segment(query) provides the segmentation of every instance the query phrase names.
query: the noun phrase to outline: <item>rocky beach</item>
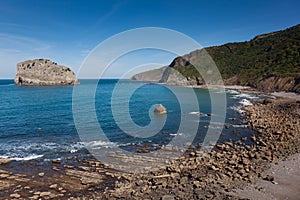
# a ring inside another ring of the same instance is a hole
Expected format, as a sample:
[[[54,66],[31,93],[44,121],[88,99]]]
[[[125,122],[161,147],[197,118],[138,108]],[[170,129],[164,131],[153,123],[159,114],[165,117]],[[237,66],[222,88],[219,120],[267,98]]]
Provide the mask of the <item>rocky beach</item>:
[[[42,200],[46,199],[61,200],[115,200],[119,199],[154,200],[190,200],[194,199],[213,200],[300,200],[300,192],[300,1],[252,1],[97,1],[1,0],[0,5],[0,161],[0,200]]]
[[[271,173],[266,170],[292,155],[297,156],[299,152],[300,112],[300,100],[285,98],[276,99],[253,99],[253,105],[243,107],[249,124],[257,133],[251,136],[252,144],[243,143],[248,138],[243,138],[239,141],[220,143],[211,151],[197,149],[190,149],[178,159],[159,170],[142,174],[132,174],[115,171],[105,164],[92,158],[88,159],[73,158],[62,160],[53,160],[46,168],[33,161],[21,165],[22,170],[10,169],[10,160],[0,159],[0,198],[21,199],[119,199],[235,199],[257,199],[253,197],[240,195],[248,192],[237,192],[241,189],[261,181],[267,181],[271,184],[280,186],[281,182]],[[256,187],[260,191],[264,191],[263,187]]]

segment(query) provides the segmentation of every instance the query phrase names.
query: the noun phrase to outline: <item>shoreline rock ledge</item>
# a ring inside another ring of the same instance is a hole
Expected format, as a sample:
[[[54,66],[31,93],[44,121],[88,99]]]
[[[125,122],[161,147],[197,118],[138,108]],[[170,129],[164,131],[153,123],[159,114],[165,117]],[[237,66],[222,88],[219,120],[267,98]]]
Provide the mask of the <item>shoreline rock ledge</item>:
[[[78,80],[74,72],[68,67],[60,65],[50,60],[46,59],[35,59],[33,60],[28,60],[17,64],[17,73],[14,80],[15,84],[21,86],[42,86],[63,85],[75,85],[79,84]]]

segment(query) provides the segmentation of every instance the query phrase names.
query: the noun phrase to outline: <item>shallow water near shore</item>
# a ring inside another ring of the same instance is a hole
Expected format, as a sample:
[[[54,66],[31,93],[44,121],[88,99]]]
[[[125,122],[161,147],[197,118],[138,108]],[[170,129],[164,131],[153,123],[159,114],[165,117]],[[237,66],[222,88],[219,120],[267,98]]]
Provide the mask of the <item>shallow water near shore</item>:
[[[95,107],[99,123],[111,141],[91,140],[85,143],[80,140],[74,122],[72,111],[72,98],[73,86],[29,87],[19,87],[14,85],[12,80],[0,80],[0,158],[8,158],[15,161],[11,164],[30,161],[49,163],[53,159],[58,159],[71,158],[75,156],[83,158],[90,156],[84,145],[86,145],[90,148],[108,148],[115,145],[121,146],[124,150],[135,151],[143,147],[146,147],[153,150],[159,146],[165,146],[176,134],[188,134],[177,132],[181,117],[185,117],[189,119],[189,123],[199,125],[198,132],[193,142],[194,146],[202,141],[205,135],[209,125],[211,109],[209,93],[207,89],[195,88],[194,90],[199,102],[200,112],[193,110],[193,106],[181,115],[179,103],[175,95],[166,86],[151,84],[141,85],[143,83],[126,80],[122,82],[124,92],[133,85],[140,84],[141,86],[131,97],[129,103],[129,111],[132,119],[138,126],[145,126],[149,124],[151,119],[158,125],[164,116],[149,116],[149,111],[154,104],[163,104],[168,110],[167,120],[162,129],[155,135],[149,138],[145,138],[141,139],[128,136],[122,131],[114,120],[111,110],[111,100],[112,92],[118,80],[111,79],[109,80],[100,80],[96,94]],[[244,138],[244,143],[250,143],[249,136],[255,133],[248,127],[244,117],[240,116],[243,112],[240,106],[252,104],[246,99],[257,98],[261,98],[259,96],[246,94],[242,94],[233,90],[226,90],[227,97],[227,114],[225,122],[226,127],[223,130],[219,141],[233,140],[236,141]],[[82,90],[89,90],[89,87],[98,80],[80,80],[81,84],[74,87],[81,87]],[[177,87],[174,89],[184,95],[188,88]],[[210,124],[211,128],[224,127],[224,124]],[[127,100],[121,97],[117,100],[121,104],[126,104]],[[187,94],[184,102],[180,102],[188,105],[190,100]],[[88,118],[90,113],[87,109],[82,115]],[[217,89],[211,90],[216,93],[221,92]],[[86,128],[89,129],[89,124],[86,124]],[[118,114],[122,117],[122,111]],[[90,130],[91,135],[94,130]]]

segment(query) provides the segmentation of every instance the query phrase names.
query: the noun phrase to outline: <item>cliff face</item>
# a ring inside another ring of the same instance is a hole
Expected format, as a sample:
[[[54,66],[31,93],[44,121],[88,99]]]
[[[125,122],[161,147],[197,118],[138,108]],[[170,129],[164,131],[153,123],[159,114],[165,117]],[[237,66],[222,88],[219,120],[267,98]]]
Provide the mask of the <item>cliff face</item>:
[[[300,93],[300,75],[296,76],[298,77],[280,77],[272,76],[268,78],[262,80],[258,82],[258,83],[255,87],[260,90],[265,91],[271,92],[276,91],[280,91],[293,92]]]
[[[255,37],[251,40],[246,42],[230,43],[219,46],[208,47],[204,49],[196,50],[188,54],[175,58],[169,66],[162,71],[162,77],[159,82],[175,85],[202,85],[204,82],[200,74],[195,68],[201,69],[201,74],[214,74],[210,70],[215,63],[218,68],[226,85],[238,85],[251,86],[263,91],[283,91],[300,93],[300,24],[296,26],[280,31],[260,35]],[[219,84],[212,76],[211,82],[205,84]],[[214,62],[209,62],[207,55],[211,57]],[[171,73],[171,69],[175,69],[178,73]],[[145,77],[153,71],[147,71]]]
[[[153,81],[157,81],[161,80],[163,73],[167,67],[163,67],[161,68],[152,70],[140,73],[137,74],[131,77],[132,80],[140,80]]]
[[[74,72],[68,67],[62,66],[50,60],[44,59],[36,59],[34,60],[28,60],[17,64],[17,73],[14,81],[16,85],[32,86],[65,85],[72,85],[79,84]]]

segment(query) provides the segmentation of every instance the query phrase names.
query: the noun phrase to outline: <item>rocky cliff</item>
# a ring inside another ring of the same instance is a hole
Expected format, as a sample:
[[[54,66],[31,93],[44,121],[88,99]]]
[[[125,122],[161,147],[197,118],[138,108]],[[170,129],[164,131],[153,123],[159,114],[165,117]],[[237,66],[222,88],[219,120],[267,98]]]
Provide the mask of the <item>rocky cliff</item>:
[[[40,86],[61,85],[72,85],[79,84],[74,72],[68,67],[59,65],[51,60],[45,59],[37,59],[33,60],[28,60],[17,64],[17,73],[14,80],[16,85],[33,86]]]
[[[155,81],[159,81],[162,77],[163,72],[164,72],[167,67],[166,65],[165,67],[164,67],[157,69],[152,70],[140,73],[137,74],[131,77],[132,80],[138,80]]]
[[[214,74],[210,69],[212,64],[216,64],[226,85],[241,85],[254,87],[260,90],[269,92],[276,91],[296,92],[300,94],[300,24],[285,30],[259,35],[249,41],[243,42],[229,43],[219,46],[208,47],[203,49],[197,50],[185,55],[175,58],[169,66],[161,70],[162,74],[159,82],[174,85],[202,85],[204,82],[200,74],[195,68],[201,69],[201,74]],[[140,73],[140,77],[146,77],[154,72],[152,70],[145,73]],[[211,79],[211,83],[205,84],[218,84],[218,80]],[[211,57],[214,62],[208,62],[207,55]],[[176,70],[178,73],[171,72]]]

